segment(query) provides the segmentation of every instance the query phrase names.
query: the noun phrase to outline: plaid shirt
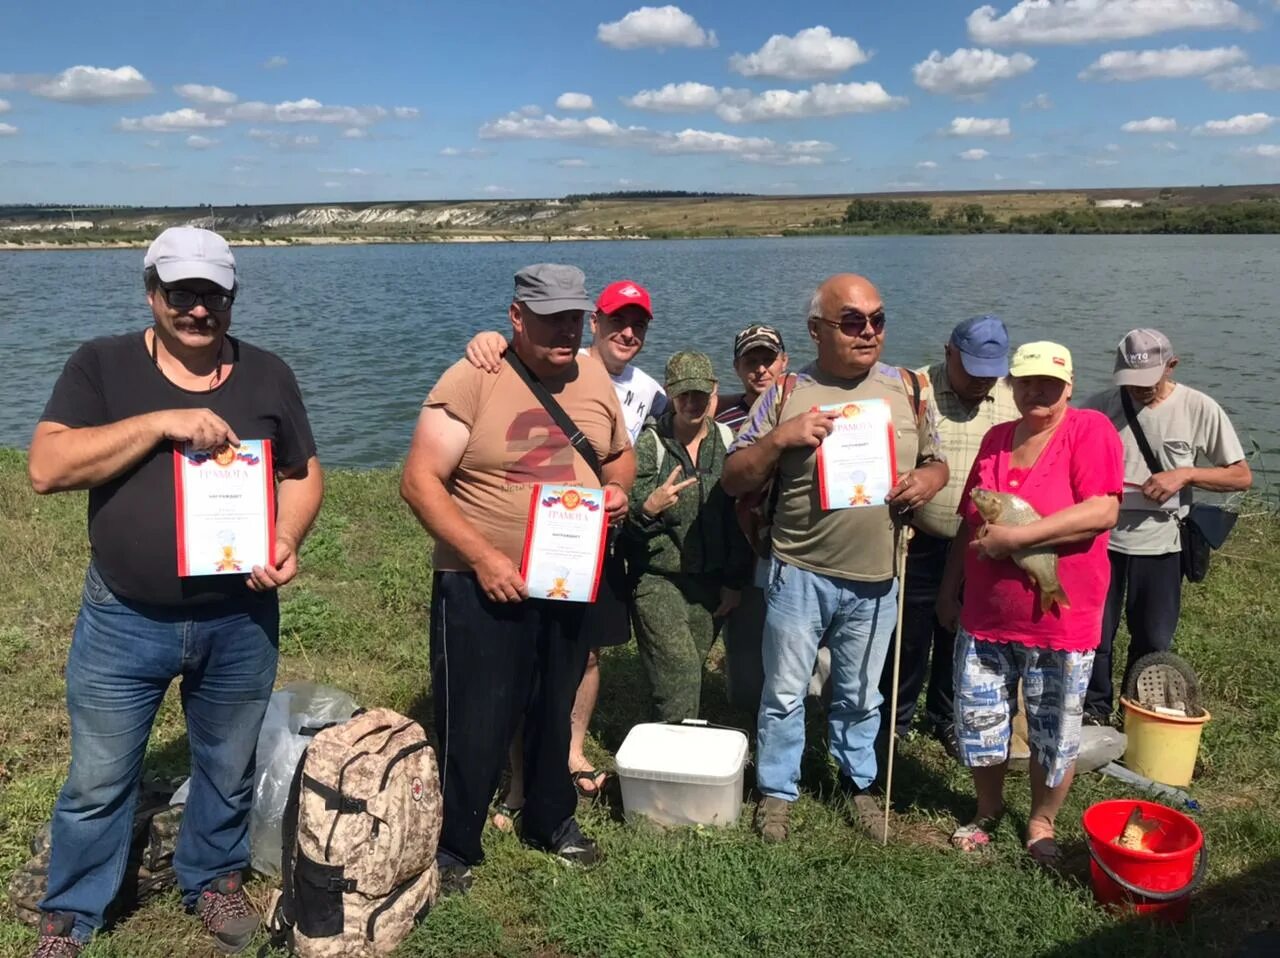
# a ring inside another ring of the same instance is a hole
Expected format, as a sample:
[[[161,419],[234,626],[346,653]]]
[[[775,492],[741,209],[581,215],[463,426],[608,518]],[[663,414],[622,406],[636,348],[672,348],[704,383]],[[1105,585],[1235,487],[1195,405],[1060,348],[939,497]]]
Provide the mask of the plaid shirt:
[[[941,447],[950,468],[950,477],[946,486],[930,501],[916,510],[913,524],[924,533],[947,539],[954,538],[961,521],[957,512],[968,476],[984,435],[993,425],[1020,418],[1008,380],[1000,379],[987,397],[972,408],[952,390],[946,371],[946,363],[942,362],[923,368],[933,385],[933,396],[937,411],[937,424]]]

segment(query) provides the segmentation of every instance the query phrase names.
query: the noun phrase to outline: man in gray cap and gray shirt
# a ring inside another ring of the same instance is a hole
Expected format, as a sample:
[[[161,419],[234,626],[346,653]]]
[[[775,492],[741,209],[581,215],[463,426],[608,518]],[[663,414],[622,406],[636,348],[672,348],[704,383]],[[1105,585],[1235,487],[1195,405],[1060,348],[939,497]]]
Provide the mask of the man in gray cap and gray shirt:
[[[603,487],[605,509],[611,524],[624,518],[636,464],[619,402],[603,365],[578,361],[585,314],[593,309],[579,268],[556,264],[536,264],[518,272],[508,314],[514,336],[503,367],[494,375],[462,359],[445,372],[425,400],[404,468],[401,493],[436,542],[430,616],[431,664],[436,730],[440,743],[444,820],[438,856],[445,892],[469,888],[471,866],[482,862],[481,835],[490,802],[506,764],[508,746],[523,721],[524,796],[522,840],[571,864],[590,865],[599,857],[594,842],[582,835],[574,817],[577,795],[565,769],[573,702],[586,662],[590,638],[580,634],[585,605],[531,597],[520,571],[533,485],[548,482]],[[559,426],[522,373],[546,389],[587,443],[599,464],[599,474]]]
[[[1178,520],[1189,512],[1193,487],[1222,493],[1248,490],[1253,479],[1240,442],[1225,412],[1212,398],[1170,378],[1179,361],[1167,336],[1155,329],[1133,329],[1118,344],[1114,370],[1114,388],[1091,397],[1084,406],[1106,413],[1122,437],[1125,460],[1124,494],[1119,519],[1110,537],[1111,583],[1104,610],[1101,642],[1095,654],[1092,677],[1084,705],[1086,724],[1107,724],[1112,710],[1112,646],[1123,612],[1131,637],[1125,674],[1142,655],[1170,649],[1180,613],[1181,581],[1181,540]],[[1135,435],[1134,422],[1144,435],[1161,469],[1152,473]],[[1206,468],[1196,465],[1201,458],[1211,463]]]

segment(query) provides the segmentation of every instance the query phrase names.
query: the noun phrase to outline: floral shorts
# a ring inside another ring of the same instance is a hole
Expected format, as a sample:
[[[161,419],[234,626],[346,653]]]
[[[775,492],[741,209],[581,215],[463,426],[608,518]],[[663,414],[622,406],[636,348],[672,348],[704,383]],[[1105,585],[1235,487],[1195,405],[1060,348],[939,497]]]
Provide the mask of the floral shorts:
[[[962,763],[970,768],[997,765],[1008,758],[1012,717],[1016,712],[1016,687],[1021,677],[1026,705],[1029,742],[1034,758],[1045,770],[1049,787],[1060,785],[1079,752],[1084,698],[1092,671],[1094,651],[1076,652],[1035,648],[1016,643],[984,641],[961,628],[956,635],[954,670],[955,691],[955,725]]]

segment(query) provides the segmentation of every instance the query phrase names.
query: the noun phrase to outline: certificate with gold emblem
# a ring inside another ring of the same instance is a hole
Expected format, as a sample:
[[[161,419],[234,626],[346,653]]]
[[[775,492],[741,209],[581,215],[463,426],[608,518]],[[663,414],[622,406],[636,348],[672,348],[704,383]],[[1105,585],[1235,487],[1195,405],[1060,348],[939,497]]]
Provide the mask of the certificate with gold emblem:
[[[176,502],[177,562],[179,577],[227,574],[248,575],[255,565],[273,565],[275,504],[271,444],[269,440],[242,440],[238,446],[225,444],[213,450],[194,450],[187,444],[175,447],[173,455]]]
[[[570,485],[534,484],[532,493],[521,568],[531,598],[577,602],[595,602],[606,546],[607,528],[603,489]]]
[[[834,411],[839,414],[833,421],[833,430],[823,440],[817,451],[817,471],[821,509],[832,510],[882,505],[895,483],[896,467],[894,435],[889,405],[885,400],[867,399],[854,402],[830,404],[817,407],[821,411]]]

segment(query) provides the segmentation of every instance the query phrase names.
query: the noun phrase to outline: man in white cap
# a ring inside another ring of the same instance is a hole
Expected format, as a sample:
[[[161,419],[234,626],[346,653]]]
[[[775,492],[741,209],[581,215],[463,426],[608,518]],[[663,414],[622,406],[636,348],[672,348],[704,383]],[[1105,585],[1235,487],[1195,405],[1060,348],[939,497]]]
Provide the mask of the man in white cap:
[[[1123,613],[1131,636],[1124,677],[1136,661],[1147,653],[1170,650],[1179,617],[1182,579],[1180,519],[1190,511],[1193,487],[1221,493],[1248,490],[1253,479],[1240,442],[1226,413],[1214,399],[1171,378],[1179,362],[1168,337],[1158,330],[1137,328],[1127,333],[1117,347],[1113,378],[1116,387],[1092,396],[1084,405],[1107,415],[1120,433],[1124,450],[1124,492],[1118,521],[1110,537],[1111,580],[1103,617],[1101,643],[1096,652],[1084,710],[1087,724],[1107,724],[1113,708],[1113,643]],[[1161,469],[1150,469],[1137,435],[1140,431]]]
[[[38,957],[76,956],[98,927],[120,884],[130,846],[138,785],[150,730],[169,684],[180,675],[192,764],[191,787],[173,863],[186,906],[198,913],[219,950],[231,954],[247,946],[259,924],[241,885],[249,860],[248,819],[252,797],[255,746],[276,673],[279,617],[276,589],[296,576],[298,550],[321,505],[323,481],[310,426],[294,374],[278,357],[228,335],[237,288],[234,258],[224,238],[204,229],[177,227],[163,231],[144,257],[144,285],[154,324],[145,330],[90,340],[73,354],[58,379],[31,440],[28,474],[37,493],[87,489],[90,560],[66,670],[71,732],[71,767],[54,810],[47,892],[43,900]],[[173,450],[183,444],[208,451],[236,447],[242,439],[270,440],[276,481],[274,564],[253,567],[250,575],[178,576]]]

